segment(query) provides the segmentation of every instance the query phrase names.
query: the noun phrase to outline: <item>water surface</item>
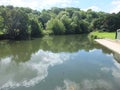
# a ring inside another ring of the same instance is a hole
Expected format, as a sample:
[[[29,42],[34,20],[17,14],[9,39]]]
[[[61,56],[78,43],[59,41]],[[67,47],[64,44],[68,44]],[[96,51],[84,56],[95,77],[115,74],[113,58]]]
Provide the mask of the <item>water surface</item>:
[[[116,54],[96,43],[92,41],[85,35],[69,35],[67,36],[48,36],[41,38],[36,39],[27,41],[18,41],[14,42],[10,41],[0,41],[0,90],[54,90],[120,90],[120,55]]]

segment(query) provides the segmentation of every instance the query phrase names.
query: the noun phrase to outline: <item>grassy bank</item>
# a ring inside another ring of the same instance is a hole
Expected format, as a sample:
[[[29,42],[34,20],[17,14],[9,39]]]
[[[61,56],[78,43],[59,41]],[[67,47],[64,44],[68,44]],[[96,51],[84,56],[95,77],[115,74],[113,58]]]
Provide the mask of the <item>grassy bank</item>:
[[[0,35],[2,35],[4,33],[0,31]]]
[[[90,37],[95,39],[100,38],[104,38],[115,39],[115,32],[102,32],[94,31],[96,32],[91,32],[89,35]]]

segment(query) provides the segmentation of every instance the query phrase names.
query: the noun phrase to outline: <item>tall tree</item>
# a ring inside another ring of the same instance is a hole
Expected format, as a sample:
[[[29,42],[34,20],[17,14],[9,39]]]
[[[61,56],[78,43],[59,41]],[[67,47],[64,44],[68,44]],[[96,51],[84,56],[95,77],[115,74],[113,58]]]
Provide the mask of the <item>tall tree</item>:
[[[38,37],[42,36],[42,32],[40,27],[38,23],[36,21],[32,20],[31,21],[31,37]]]
[[[51,17],[49,13],[45,10],[43,10],[39,18],[39,21],[42,23],[44,30],[46,26],[46,24],[48,21],[49,19],[50,21]]]
[[[19,10],[20,11],[13,9],[7,9],[7,12],[5,9],[2,13],[4,20],[4,26],[6,30],[6,34],[8,35],[8,38],[13,39],[27,39],[28,37],[27,26],[28,22],[28,18],[26,14]]]
[[[48,31],[49,30],[53,30],[53,33],[56,35],[64,34],[65,33],[65,29],[64,25],[60,20],[56,19],[52,19],[48,21],[47,26]]]

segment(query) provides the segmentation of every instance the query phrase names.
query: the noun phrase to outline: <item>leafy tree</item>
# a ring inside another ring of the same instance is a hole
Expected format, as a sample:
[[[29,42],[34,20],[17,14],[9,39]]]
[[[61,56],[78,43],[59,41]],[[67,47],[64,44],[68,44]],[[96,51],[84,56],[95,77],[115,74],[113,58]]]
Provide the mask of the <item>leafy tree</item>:
[[[71,26],[71,21],[72,21],[68,16],[64,15],[60,18],[60,19],[64,25],[66,30],[65,31],[66,34],[71,34],[72,33],[71,31],[71,27],[70,24]]]
[[[39,21],[42,23],[44,30],[46,26],[45,25],[48,21],[49,19],[50,21],[51,17],[49,13],[47,11],[43,10],[39,18]]]
[[[65,8],[65,11],[68,12],[70,17],[72,17],[73,13],[76,11],[78,11],[79,13],[80,9],[78,8],[68,7],[70,8]]]
[[[65,11],[61,11],[57,16],[58,20],[59,19],[63,16],[66,15],[64,16],[69,16],[69,13]]]
[[[96,12],[95,12],[90,9],[88,9],[86,13],[87,15],[86,14],[87,18],[86,18],[88,22],[90,22],[94,19],[99,17]]]
[[[75,31],[77,27],[77,24],[75,22],[71,22],[70,27],[70,31],[69,29],[70,34],[75,34]]]
[[[41,28],[40,27],[36,21],[32,20],[31,23],[31,37],[40,37],[42,34]]]
[[[114,31],[115,31],[120,28],[120,17],[119,16],[115,14],[110,14],[112,15],[109,15],[105,18],[104,25],[103,25],[106,30],[111,32]]]
[[[6,33],[8,36],[7,37],[11,39],[27,39],[28,38],[27,29],[28,18],[26,14],[21,11],[19,11],[14,9],[10,10],[12,9],[7,9],[7,12],[5,9],[2,13],[2,15],[4,19],[4,27],[6,31]]]
[[[60,10],[64,10],[63,9],[55,7],[51,8],[52,12],[56,14],[57,15],[62,11]]]
[[[86,11],[81,10],[78,8],[68,7],[70,8],[60,8],[54,7],[48,10],[43,10],[42,12],[36,11],[38,10],[33,10],[29,8],[18,7],[14,7],[10,5],[8,6],[0,6],[0,31],[5,34],[2,35],[6,37],[5,38],[17,40],[15,39],[26,39],[30,36],[32,37],[36,37],[40,36],[45,33],[50,34],[58,35],[63,34],[77,34],[88,33],[97,29],[101,31],[107,31],[112,32],[110,31],[115,31],[120,28],[120,12],[116,14],[111,14],[103,12],[97,12],[93,11],[90,9]]]
[[[89,27],[88,29],[89,25],[88,22],[84,21],[81,21],[80,23],[80,27],[82,31],[80,32],[83,33],[88,33],[89,31]]]
[[[4,24],[3,26],[4,19],[1,15],[0,18],[0,31],[4,30],[3,29],[3,28]]]
[[[73,20],[77,20],[75,19],[80,20],[82,19],[82,16],[79,11],[75,11],[72,16]]]
[[[48,21],[47,24],[47,29],[49,30],[53,30],[53,33],[56,35],[64,34],[65,32],[65,28],[63,24],[60,20],[56,19],[52,19]]]
[[[101,18],[95,19],[93,22],[93,27],[94,29],[103,30],[104,32],[103,28],[104,18],[103,17]]]

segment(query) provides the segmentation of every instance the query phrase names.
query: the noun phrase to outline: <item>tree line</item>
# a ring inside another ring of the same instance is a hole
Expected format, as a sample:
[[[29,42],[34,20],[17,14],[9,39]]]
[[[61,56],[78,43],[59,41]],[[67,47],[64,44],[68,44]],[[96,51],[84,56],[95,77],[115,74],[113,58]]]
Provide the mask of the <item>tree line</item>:
[[[18,7],[14,7],[9,5],[10,6],[0,6],[0,38],[3,39],[11,39],[16,40],[27,39],[36,37],[40,37],[46,34],[52,35],[75,34],[79,34],[88,33],[96,30],[103,31],[111,32],[115,31],[120,28],[120,12],[116,14],[115,13],[111,14],[103,12],[97,12],[93,11],[90,9],[86,11],[81,10],[78,8],[68,7],[70,8],[60,8],[54,7],[48,10],[42,10],[41,12],[36,10],[33,10],[29,8]]]

